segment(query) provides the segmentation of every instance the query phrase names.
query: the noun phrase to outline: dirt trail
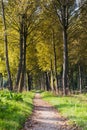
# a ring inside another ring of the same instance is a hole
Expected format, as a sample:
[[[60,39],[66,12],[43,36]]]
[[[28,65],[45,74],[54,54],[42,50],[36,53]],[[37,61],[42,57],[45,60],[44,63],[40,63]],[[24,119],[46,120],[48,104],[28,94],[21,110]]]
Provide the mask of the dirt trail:
[[[78,127],[76,125],[70,126],[68,124],[68,120],[63,118],[53,107],[46,102],[41,99],[40,94],[36,94],[34,101],[34,110],[31,120],[30,118],[28,119],[27,120],[24,126],[24,129],[22,130],[78,130]]]

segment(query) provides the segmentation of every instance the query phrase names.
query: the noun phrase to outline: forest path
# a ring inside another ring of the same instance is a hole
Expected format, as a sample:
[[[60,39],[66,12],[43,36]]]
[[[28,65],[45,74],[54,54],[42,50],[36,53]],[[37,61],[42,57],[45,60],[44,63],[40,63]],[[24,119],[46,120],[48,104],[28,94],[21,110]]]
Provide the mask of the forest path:
[[[23,130],[78,130],[78,129],[75,125],[71,126],[68,125],[68,120],[63,118],[54,107],[49,104],[41,99],[41,97],[39,93],[38,92],[35,96],[34,101],[34,109],[32,117],[28,119],[27,120],[25,123]]]

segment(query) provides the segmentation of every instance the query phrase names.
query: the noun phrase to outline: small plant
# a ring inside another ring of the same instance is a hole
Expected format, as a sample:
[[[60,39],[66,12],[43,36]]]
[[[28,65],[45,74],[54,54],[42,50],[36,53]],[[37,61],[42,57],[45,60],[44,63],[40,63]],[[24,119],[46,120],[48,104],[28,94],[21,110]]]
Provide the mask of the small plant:
[[[23,101],[23,99],[22,94],[18,93],[10,92],[11,91],[6,91],[2,93],[0,93],[0,97],[2,98],[2,97],[7,99],[10,100]]]

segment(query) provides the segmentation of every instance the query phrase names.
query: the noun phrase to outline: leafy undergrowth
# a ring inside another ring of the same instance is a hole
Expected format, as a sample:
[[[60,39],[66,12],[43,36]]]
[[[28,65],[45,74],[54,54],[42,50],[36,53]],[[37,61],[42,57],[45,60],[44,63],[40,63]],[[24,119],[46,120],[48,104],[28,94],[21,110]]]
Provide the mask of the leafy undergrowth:
[[[49,102],[53,105],[54,105],[57,110],[61,112],[62,115],[69,118],[71,124],[72,122],[76,123],[78,126],[82,127],[82,130],[87,130],[87,94],[84,95],[84,94],[72,96],[68,96],[64,97],[60,96],[54,96],[52,93],[48,92],[44,92],[41,94],[43,99]]]
[[[4,91],[0,91],[0,130],[17,130],[21,129],[26,119],[32,112],[33,107],[32,100],[34,96],[34,93],[32,92],[27,92],[20,94],[22,93],[16,93],[10,92],[7,90],[2,90]]]

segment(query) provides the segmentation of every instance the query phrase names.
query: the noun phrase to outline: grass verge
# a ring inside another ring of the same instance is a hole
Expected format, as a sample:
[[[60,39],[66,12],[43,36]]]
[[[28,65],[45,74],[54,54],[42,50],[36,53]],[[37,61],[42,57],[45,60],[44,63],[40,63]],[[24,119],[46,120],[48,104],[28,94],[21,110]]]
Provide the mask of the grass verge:
[[[54,96],[52,93],[48,92],[45,92],[41,93],[43,99],[47,101],[53,105],[54,105],[57,110],[64,116],[69,118],[70,122],[75,122],[78,126],[82,127],[82,130],[87,130],[87,94],[83,95],[85,94],[70,96],[62,97],[58,96]]]
[[[26,92],[21,94],[19,93],[14,93],[7,91],[9,90],[3,90],[5,91],[0,91],[0,130],[17,130],[21,129],[26,119],[29,115],[31,115],[33,107],[32,98],[33,100],[34,94],[33,92]]]

